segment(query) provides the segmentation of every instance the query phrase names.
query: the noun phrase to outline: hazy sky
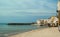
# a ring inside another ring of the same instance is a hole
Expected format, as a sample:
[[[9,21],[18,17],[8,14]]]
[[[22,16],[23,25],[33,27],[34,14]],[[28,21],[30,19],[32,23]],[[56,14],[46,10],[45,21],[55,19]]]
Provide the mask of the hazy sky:
[[[56,16],[57,4],[58,0],[0,0],[0,21],[1,23],[14,22],[34,22],[38,19],[43,18],[48,18],[49,15],[49,17],[52,16]],[[41,18],[41,16],[42,16],[42,17]]]

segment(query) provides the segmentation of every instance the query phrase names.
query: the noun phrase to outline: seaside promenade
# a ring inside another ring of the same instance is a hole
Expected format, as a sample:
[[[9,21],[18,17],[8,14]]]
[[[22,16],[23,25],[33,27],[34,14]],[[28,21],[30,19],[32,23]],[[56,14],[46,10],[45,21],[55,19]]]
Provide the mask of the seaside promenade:
[[[52,28],[47,28],[43,29],[39,30],[41,29],[34,30],[27,32],[23,33],[10,36],[7,37],[60,37],[60,32],[59,32],[57,27],[50,27]]]

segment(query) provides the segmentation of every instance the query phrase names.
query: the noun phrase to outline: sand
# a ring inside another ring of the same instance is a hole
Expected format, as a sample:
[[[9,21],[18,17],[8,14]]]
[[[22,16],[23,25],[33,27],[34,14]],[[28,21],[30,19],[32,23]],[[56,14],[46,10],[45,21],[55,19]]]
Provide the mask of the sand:
[[[40,30],[41,29],[34,30],[27,32],[23,33],[10,36],[8,37],[60,37],[60,32],[59,32],[57,27],[53,27],[51,28],[47,28]]]

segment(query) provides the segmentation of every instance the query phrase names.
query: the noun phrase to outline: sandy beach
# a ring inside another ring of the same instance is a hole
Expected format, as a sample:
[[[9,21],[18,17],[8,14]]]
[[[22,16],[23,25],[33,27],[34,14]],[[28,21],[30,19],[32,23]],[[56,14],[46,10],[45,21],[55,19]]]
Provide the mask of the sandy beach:
[[[10,36],[7,37],[60,37],[60,32],[59,32],[57,27],[50,27],[52,28],[47,28],[40,30],[41,29],[34,30],[27,32],[23,33]]]

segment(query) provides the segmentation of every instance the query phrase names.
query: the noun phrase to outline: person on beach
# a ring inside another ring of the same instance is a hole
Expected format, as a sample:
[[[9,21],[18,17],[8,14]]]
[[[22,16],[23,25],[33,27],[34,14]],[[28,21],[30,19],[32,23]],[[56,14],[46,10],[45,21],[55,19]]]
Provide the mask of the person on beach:
[[[58,29],[60,33],[60,25],[58,25]]]

